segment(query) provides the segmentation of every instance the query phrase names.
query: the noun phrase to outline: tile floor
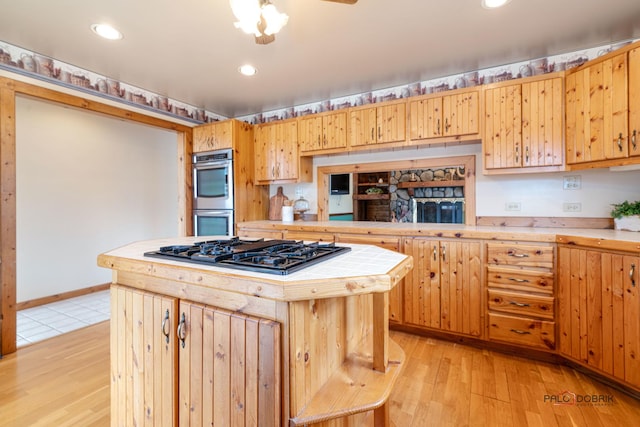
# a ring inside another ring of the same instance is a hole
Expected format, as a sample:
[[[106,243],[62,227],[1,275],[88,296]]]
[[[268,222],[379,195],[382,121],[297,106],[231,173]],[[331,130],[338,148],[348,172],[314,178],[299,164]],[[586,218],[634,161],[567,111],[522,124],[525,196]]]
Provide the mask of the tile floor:
[[[17,346],[19,347],[77,329],[110,319],[109,291],[105,290],[40,306],[17,311]]]

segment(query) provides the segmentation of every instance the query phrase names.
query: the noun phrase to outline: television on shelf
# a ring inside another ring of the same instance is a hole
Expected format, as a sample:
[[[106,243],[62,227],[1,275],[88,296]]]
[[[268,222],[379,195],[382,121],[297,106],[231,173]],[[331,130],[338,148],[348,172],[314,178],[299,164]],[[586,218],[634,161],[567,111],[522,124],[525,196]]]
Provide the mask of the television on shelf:
[[[342,195],[350,193],[350,174],[331,174],[330,177],[330,195]]]

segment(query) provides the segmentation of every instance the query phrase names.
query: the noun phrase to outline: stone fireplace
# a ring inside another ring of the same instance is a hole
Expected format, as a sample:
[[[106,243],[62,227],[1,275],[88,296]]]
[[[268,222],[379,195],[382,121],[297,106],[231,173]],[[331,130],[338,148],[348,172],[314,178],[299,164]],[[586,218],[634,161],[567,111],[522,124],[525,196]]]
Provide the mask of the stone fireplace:
[[[426,169],[400,170],[390,171],[389,186],[391,220],[395,222],[464,222],[465,171],[463,166]]]

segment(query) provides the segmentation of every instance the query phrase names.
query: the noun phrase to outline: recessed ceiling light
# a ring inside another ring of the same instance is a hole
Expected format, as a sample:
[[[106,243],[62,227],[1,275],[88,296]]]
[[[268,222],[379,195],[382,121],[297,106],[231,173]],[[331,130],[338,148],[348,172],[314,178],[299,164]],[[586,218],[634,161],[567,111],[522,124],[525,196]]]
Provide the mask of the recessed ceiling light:
[[[246,64],[239,67],[238,71],[242,74],[246,76],[252,76],[256,74],[257,73],[257,69],[249,64]]]
[[[503,6],[511,1],[512,0],[482,0],[481,4],[483,5],[481,6],[487,9],[494,9]]]
[[[118,40],[124,38],[121,32],[109,25],[105,24],[91,24],[91,28],[93,32],[102,37],[111,40]]]

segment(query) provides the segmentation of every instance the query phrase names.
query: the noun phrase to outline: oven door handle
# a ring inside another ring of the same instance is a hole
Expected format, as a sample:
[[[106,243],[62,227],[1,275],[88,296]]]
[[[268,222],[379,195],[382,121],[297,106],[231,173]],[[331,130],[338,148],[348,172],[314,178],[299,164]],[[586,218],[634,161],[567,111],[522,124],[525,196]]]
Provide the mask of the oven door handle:
[[[208,210],[204,211],[194,211],[195,216],[219,216],[230,217],[233,213],[234,212],[228,210],[220,211],[213,211]]]
[[[233,163],[230,161],[227,160],[223,161],[206,162],[198,163],[194,163],[193,166],[196,169],[207,169],[213,167],[227,167],[231,165]]]

